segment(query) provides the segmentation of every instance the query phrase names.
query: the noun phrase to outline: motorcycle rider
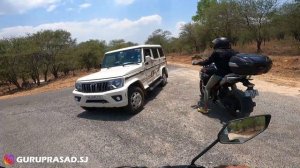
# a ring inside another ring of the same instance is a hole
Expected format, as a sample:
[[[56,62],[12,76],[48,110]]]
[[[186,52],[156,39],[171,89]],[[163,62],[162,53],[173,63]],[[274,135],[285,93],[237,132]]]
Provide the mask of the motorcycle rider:
[[[197,61],[195,60],[191,63],[194,65],[199,65],[203,66],[208,65],[214,62],[217,69],[216,73],[211,76],[207,83],[205,87],[204,96],[204,104],[199,107],[197,111],[204,113],[208,113],[208,101],[210,96],[210,92],[211,90],[223,77],[231,72],[229,65],[228,66],[231,57],[237,53],[231,48],[231,44],[229,40],[225,37],[219,37],[221,38],[217,38],[212,41],[214,51],[213,52],[210,57],[203,61]]]

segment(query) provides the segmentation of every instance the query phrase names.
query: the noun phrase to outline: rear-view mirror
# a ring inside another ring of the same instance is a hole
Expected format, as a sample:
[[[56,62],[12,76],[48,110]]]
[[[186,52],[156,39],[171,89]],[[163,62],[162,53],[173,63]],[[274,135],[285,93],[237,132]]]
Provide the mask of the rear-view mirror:
[[[145,62],[148,62],[152,60],[151,57],[152,56],[146,55],[145,58]]]
[[[270,122],[271,116],[272,115],[258,115],[260,116],[255,116],[249,117],[233,120],[227,123],[220,132],[218,136],[219,141],[220,143],[231,144],[241,144],[253,138],[265,130],[268,126]]]

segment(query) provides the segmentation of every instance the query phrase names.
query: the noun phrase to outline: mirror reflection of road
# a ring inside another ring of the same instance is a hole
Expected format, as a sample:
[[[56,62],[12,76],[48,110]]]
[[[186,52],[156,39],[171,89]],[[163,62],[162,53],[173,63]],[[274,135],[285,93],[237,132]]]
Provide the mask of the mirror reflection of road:
[[[222,126],[221,122],[225,122],[232,118],[219,107],[213,107],[212,112],[207,115],[201,114],[191,107],[197,103],[199,89],[198,84],[199,80],[198,71],[171,66],[168,82],[162,90],[158,89],[153,93],[149,95],[147,104],[142,112],[134,116],[126,114],[121,110],[114,110],[98,112],[85,112],[75,104],[71,93],[72,88],[29,96],[0,101],[0,156],[3,157],[4,153],[11,153],[15,155],[30,156],[88,156],[90,161],[86,164],[52,164],[46,165],[36,164],[14,165],[14,167],[107,167],[130,166],[141,166],[156,167],[170,165],[180,165],[189,163],[191,159],[215,139]],[[299,123],[300,119],[300,97],[265,91],[272,89],[273,84],[253,80],[260,92],[260,96],[255,99],[257,106],[252,115],[257,114],[270,113],[273,117],[268,129],[254,139],[242,145],[217,145],[198,162],[207,167],[211,167],[223,164],[236,164],[243,163],[253,167],[299,167],[300,135]],[[274,91],[282,89],[293,92],[293,88],[282,87],[274,85]]]

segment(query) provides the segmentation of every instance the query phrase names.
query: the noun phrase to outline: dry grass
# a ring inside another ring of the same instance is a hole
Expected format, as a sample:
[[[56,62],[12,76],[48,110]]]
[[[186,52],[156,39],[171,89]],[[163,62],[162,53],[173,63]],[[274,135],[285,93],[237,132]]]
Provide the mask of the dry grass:
[[[286,38],[288,39],[280,40],[273,40],[262,44],[262,46],[261,46],[263,54],[277,56],[287,56],[285,55],[292,56],[299,56],[300,54],[300,42],[290,38]],[[256,44],[254,41],[253,43],[245,45],[239,45],[232,47],[235,49],[240,52],[251,53],[255,53],[256,51]]]

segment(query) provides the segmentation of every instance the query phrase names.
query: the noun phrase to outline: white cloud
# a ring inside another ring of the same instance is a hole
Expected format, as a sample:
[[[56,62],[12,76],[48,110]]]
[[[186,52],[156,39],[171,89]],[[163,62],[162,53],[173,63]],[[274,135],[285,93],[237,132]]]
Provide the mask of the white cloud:
[[[176,23],[176,28],[179,32],[181,30],[182,26],[183,26],[187,23],[183,21],[180,21]]]
[[[175,30],[174,28],[172,32],[174,33],[172,33],[175,37],[179,37],[179,33],[181,32],[182,25],[183,26],[187,23],[183,21],[180,21],[176,23],[175,28]]]
[[[47,9],[47,12],[50,12],[56,9],[57,6],[53,4],[54,5],[50,5]]]
[[[127,5],[131,4],[136,0],[115,0],[115,3],[119,5]]]
[[[0,38],[6,38],[18,36],[24,36],[28,33],[34,33],[41,30],[50,29],[52,30],[61,29],[69,31],[72,35],[73,38],[77,38],[78,42],[85,41],[91,39],[99,39],[109,41],[113,39],[124,39],[130,41],[141,43],[144,43],[149,34],[150,34],[156,29],[160,26],[162,20],[161,16],[157,15],[151,15],[142,17],[137,20],[131,20],[127,19],[119,20],[110,18],[94,19],[86,21],[76,22],[78,21],[66,22],[59,22],[53,23],[43,24],[36,26],[19,26],[4,28],[0,29]]]
[[[42,7],[47,9],[47,11],[52,9],[52,11],[61,0],[17,0],[1,0],[0,3],[0,10],[2,14],[17,13],[24,13],[29,10]],[[53,6],[51,5],[55,5],[55,7]]]
[[[83,9],[88,8],[92,5],[89,3],[84,3],[79,5],[79,9]]]

